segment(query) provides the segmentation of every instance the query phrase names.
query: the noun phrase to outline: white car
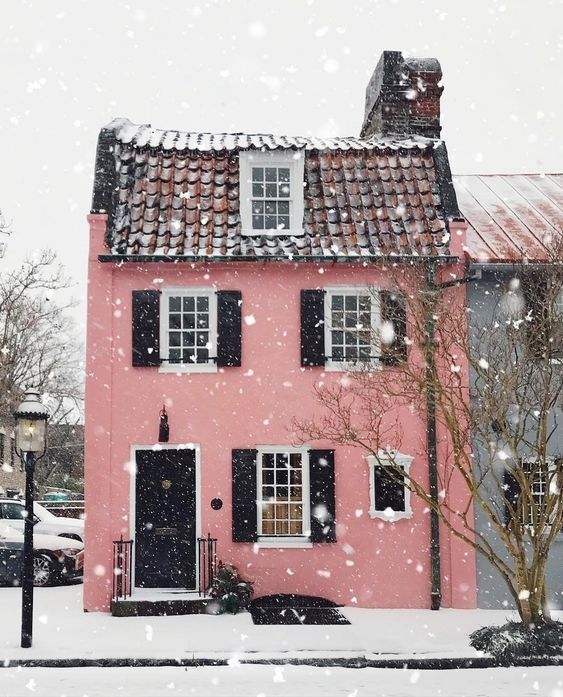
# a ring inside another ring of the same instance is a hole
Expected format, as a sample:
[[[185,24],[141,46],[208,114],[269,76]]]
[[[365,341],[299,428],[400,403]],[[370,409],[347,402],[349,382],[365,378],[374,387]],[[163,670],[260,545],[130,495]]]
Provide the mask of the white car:
[[[70,538],[82,542],[84,538],[84,519],[70,518],[56,516],[39,504],[34,502],[34,534],[60,536]],[[23,533],[25,517],[25,507],[24,502],[18,499],[2,498],[0,502],[0,524],[5,524]]]
[[[72,539],[66,539],[59,536],[37,534],[33,534],[33,573],[34,585],[43,586],[61,583],[81,578],[83,571],[81,562],[79,558],[83,548],[82,543]],[[10,585],[18,584],[20,580],[24,541],[23,534],[9,525],[0,524],[0,557],[4,562],[7,557],[12,564],[3,564],[0,580]]]

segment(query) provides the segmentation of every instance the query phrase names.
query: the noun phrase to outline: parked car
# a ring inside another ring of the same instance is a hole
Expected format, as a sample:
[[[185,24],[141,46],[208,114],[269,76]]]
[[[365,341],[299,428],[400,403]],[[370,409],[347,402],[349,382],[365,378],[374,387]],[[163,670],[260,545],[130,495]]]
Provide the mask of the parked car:
[[[84,538],[84,519],[70,518],[56,516],[38,503],[34,503],[34,519],[35,523],[34,534],[40,534],[60,536],[70,538],[82,542]],[[25,506],[23,500],[17,499],[1,498],[0,503],[0,525],[5,524],[23,533],[25,517]]]
[[[70,539],[61,540],[61,536],[43,535],[34,533],[33,539],[34,547],[33,574],[35,586],[43,586],[56,584],[80,578],[83,573],[83,565],[80,554],[83,549],[83,543]],[[23,534],[9,525],[1,524],[0,529],[0,583],[4,585],[20,585],[23,559]]]

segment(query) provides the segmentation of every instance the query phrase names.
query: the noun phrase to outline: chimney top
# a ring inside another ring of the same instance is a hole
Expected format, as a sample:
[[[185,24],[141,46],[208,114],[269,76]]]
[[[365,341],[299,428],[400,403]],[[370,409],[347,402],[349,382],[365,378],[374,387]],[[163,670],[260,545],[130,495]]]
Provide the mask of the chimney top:
[[[440,99],[443,89],[439,84],[442,77],[441,66],[436,58],[404,58],[400,51],[384,51],[366,88],[365,111],[361,137],[369,137],[376,134],[402,136],[418,135],[433,138],[440,138]]]

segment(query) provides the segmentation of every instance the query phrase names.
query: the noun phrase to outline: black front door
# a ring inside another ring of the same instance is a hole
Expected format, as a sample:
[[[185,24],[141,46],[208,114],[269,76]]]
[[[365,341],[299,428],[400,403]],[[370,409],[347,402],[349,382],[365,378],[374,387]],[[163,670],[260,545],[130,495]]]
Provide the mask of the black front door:
[[[163,449],[159,450],[136,450],[137,473],[136,477],[135,548],[135,586],[147,588],[179,588],[196,589],[196,498],[195,449]]]

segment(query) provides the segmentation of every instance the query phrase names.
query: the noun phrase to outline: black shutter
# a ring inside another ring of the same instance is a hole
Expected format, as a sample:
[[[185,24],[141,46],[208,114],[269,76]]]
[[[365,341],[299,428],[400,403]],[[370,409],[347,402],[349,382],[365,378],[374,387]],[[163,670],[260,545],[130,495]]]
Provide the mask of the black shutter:
[[[241,365],[241,315],[242,295],[240,291],[220,291],[216,294],[218,299],[217,318],[217,366],[222,367],[235,367]]]
[[[325,291],[321,289],[313,290],[301,290],[301,366],[324,366],[325,362],[324,317],[324,305]]]
[[[137,367],[151,367],[160,365],[160,350],[159,343],[160,321],[160,292],[155,290],[146,290],[142,291],[133,291],[132,298],[132,366]]]
[[[394,338],[392,343],[388,344],[381,342],[381,351],[380,362],[385,365],[397,365],[407,359],[406,328],[407,328],[405,299],[399,294],[391,291],[381,290],[380,295],[381,322],[391,322],[394,330]]]
[[[258,452],[254,449],[232,449],[232,542],[257,542],[257,466],[256,457]]]
[[[311,450],[309,456],[310,496],[311,518],[311,542],[336,542],[335,515],[335,477],[334,450]]]
[[[509,470],[505,468],[503,480],[505,503],[505,521],[507,528],[513,523],[513,513],[517,513],[518,503],[521,492],[520,484],[514,474]]]
[[[385,468],[380,465],[374,465],[374,502],[376,511],[384,511],[389,508],[396,512],[405,512],[405,486],[396,480]]]

